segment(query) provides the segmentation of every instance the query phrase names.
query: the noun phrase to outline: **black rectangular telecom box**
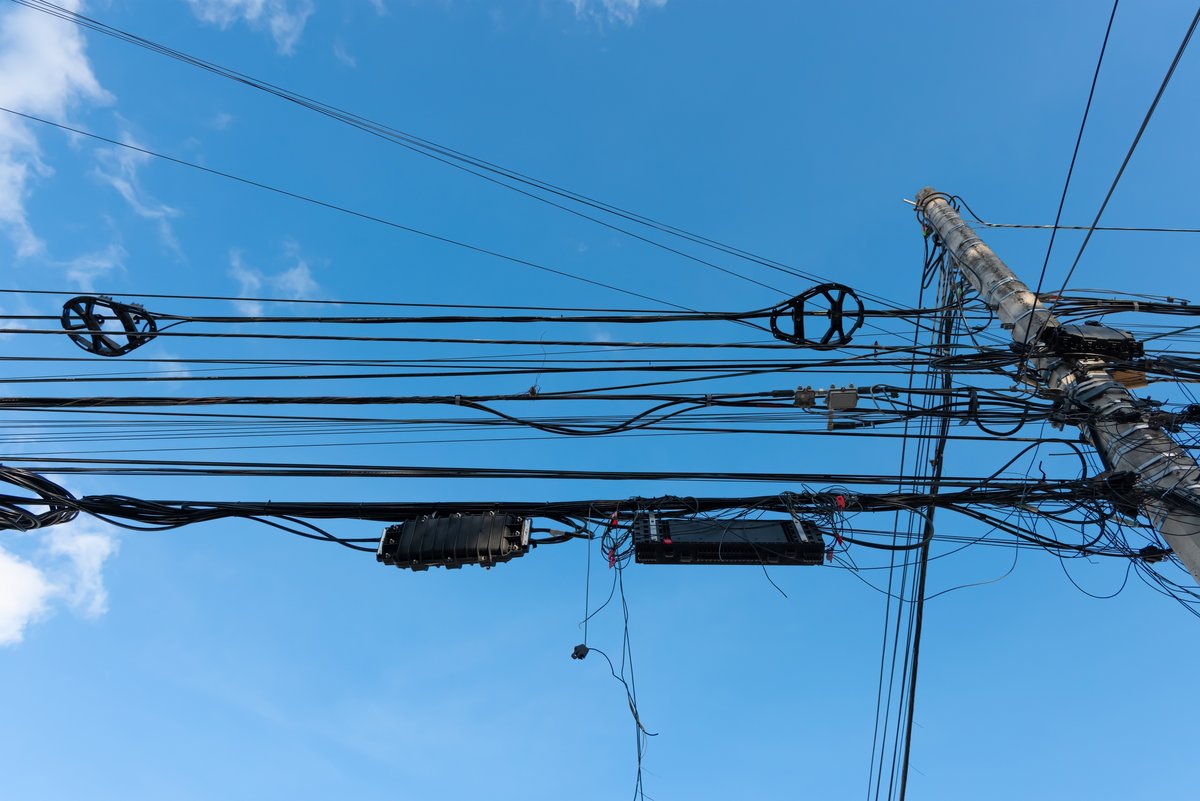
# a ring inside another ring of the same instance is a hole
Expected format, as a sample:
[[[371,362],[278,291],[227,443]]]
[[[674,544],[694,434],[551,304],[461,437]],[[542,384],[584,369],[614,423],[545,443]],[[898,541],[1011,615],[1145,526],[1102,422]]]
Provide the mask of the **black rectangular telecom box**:
[[[646,564],[749,564],[816,565],[824,561],[825,545],[822,533],[812,521],[792,519],[733,520],[666,518],[649,512],[635,521],[632,528],[636,562]]]
[[[424,517],[388,527],[382,535],[376,559],[386,564],[420,571],[432,566],[458,568],[466,564],[476,564],[486,567],[523,555],[529,548],[530,521],[513,515],[497,514],[469,515],[456,514],[443,517]]]

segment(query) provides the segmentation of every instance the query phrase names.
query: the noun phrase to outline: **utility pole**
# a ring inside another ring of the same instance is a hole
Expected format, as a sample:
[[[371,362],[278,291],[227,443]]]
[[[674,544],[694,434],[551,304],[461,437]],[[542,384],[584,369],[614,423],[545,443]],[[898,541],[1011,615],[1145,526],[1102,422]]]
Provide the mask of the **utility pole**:
[[[1117,381],[1103,356],[1055,353],[1053,349],[1042,346],[1062,324],[959,215],[946,195],[927,187],[917,194],[916,207],[985,304],[993,310],[1016,344],[1029,351],[1037,388],[1045,395],[1063,400],[1065,411],[1087,415],[1079,428],[1112,472],[1130,472],[1144,496],[1143,510],[1155,528],[1198,582],[1200,573],[1200,465],[1164,431],[1147,423],[1145,408],[1125,386]]]

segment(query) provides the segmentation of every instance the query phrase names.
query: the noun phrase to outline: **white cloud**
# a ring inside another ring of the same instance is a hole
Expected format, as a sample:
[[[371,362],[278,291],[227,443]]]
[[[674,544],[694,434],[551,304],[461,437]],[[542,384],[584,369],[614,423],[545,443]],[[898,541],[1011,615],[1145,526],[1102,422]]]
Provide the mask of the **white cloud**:
[[[67,261],[56,263],[65,269],[67,278],[81,291],[94,291],[96,280],[108,277],[110,273],[122,270],[124,260],[127,254],[123,247],[114,243],[101,250],[83,254]]]
[[[48,612],[52,587],[42,571],[30,563],[0,547],[0,645],[7,645],[21,642],[26,628]]]
[[[249,298],[265,294],[284,299],[295,300],[312,298],[320,292],[320,287],[312,276],[308,261],[302,257],[299,247],[294,243],[286,243],[285,255],[294,262],[292,266],[278,273],[268,274],[246,263],[240,250],[231,250],[229,275],[239,283],[239,295]],[[262,316],[264,309],[260,302],[252,300],[235,301],[238,311],[248,316]]]
[[[18,257],[27,257],[44,251],[44,243],[37,237],[29,223],[25,211],[25,201],[29,193],[29,183],[33,174],[44,175],[50,171],[38,158],[36,141],[22,123],[7,117],[0,120],[0,223],[6,230],[15,246]]]
[[[84,101],[99,103],[111,102],[111,97],[100,85],[94,75],[85,53],[85,41],[78,28],[46,14],[6,3],[7,8],[0,18],[0,104],[10,109],[56,120],[64,120],[69,109]],[[0,226],[14,243],[18,258],[44,253],[45,247],[28,220],[25,205],[35,178],[48,176],[53,171],[41,160],[39,144],[29,124],[8,114],[0,114]],[[77,11],[82,4],[76,0],[61,0],[61,6]]]
[[[316,11],[312,0],[187,0],[196,18],[225,29],[238,22],[244,22],[254,30],[269,30],[279,52],[286,55],[292,54],[302,34],[308,18]]]
[[[380,16],[384,16],[387,14],[387,10],[384,4],[383,0],[368,0]]]
[[[96,153],[100,164],[93,172],[96,176],[113,187],[137,215],[155,222],[163,243],[177,255],[181,255],[181,250],[169,221],[180,215],[179,210],[158,201],[151,196],[142,188],[138,174],[141,166],[151,158],[148,154],[120,147],[102,148]],[[127,132],[122,134],[121,141],[128,145],[139,146]]]
[[[289,299],[299,299],[312,298],[320,288],[312,277],[307,263],[301,262],[295,266],[277,275],[270,278],[272,285],[285,297]]]
[[[333,53],[337,60],[349,67],[353,68],[357,67],[356,59],[350,54],[346,50],[341,41],[335,41],[333,47]]]
[[[108,607],[108,597],[103,578],[103,565],[117,551],[117,542],[110,532],[110,526],[88,519],[79,519],[47,529],[38,547],[27,559],[0,547],[0,645],[11,645],[21,642],[28,627],[48,616],[58,603],[86,618],[93,619],[105,614]]]
[[[230,256],[230,264],[229,275],[239,283],[239,295],[243,297],[253,297],[261,294],[263,281],[263,275],[260,271],[245,265],[240,251],[232,250]],[[236,301],[234,305],[245,315],[255,317],[262,316],[263,310],[262,304],[255,301]]]
[[[50,557],[65,561],[65,566],[58,569],[58,579],[55,584],[56,594],[64,598],[73,610],[88,618],[96,618],[107,612],[108,594],[104,585],[102,571],[104,564],[117,550],[117,541],[96,523],[86,519],[79,519],[69,524],[56,526],[49,530],[46,552]]]
[[[578,17],[613,22],[619,22],[629,26],[633,24],[642,8],[663,8],[668,0],[568,0]]]
[[[222,131],[226,130],[231,126],[234,121],[233,115],[227,112],[222,111],[217,113],[213,118],[210,124],[215,130]]]

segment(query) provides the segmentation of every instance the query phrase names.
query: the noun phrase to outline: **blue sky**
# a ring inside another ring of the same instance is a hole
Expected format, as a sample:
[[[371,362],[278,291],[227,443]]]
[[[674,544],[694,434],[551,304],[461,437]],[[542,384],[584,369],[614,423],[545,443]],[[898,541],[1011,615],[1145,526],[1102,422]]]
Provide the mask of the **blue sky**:
[[[206,0],[61,2],[105,22],[432,140],[900,302],[915,305],[923,244],[906,199],[926,184],[963,196],[982,217],[1003,222],[1052,222],[1110,5],[1103,3],[806,3],[663,0]],[[0,538],[0,794],[7,798],[598,799],[629,797],[634,769],[632,725],[621,689],[599,660],[571,661],[584,601],[584,547],[548,547],[491,571],[400,573],[361,555],[230,522],[138,535],[82,519],[64,527]],[[1193,707],[1177,692],[1177,672],[1199,657],[1194,617],[1135,580],[1110,601],[1088,598],[1069,581],[1102,596],[1121,586],[1123,567],[1024,551],[1004,580],[943,595],[928,604],[909,789],[919,798],[1186,798]],[[111,293],[129,302],[146,293],[514,305],[645,307],[645,301],[450,247],[0,113],[0,263],[7,288]],[[761,309],[809,285],[736,263],[780,292],[718,273],[522,198],[286,103],[6,1],[0,3],[0,105],[697,309]],[[861,798],[867,784],[884,598],[845,570],[773,570],[784,599],[755,568],[632,568],[625,572],[641,714],[654,737],[645,760],[646,795],[667,799]],[[640,470],[894,472],[897,443],[823,437],[711,436],[439,442],[436,434],[284,439],[263,436],[146,443],[78,442],[9,437],[5,453],[124,456]],[[530,499],[779,492],[729,483],[76,477],[63,480],[73,492],[155,498],[381,500]],[[1186,3],[1156,0],[1119,9],[1063,221],[1090,222],[1195,10]],[[1196,226],[1198,54],[1187,53],[1104,218],[1111,225]],[[1096,234],[1071,285],[1195,297],[1194,247],[1186,236]],[[292,344],[175,339],[146,346],[175,378],[204,374],[188,360],[211,357],[453,358],[470,354],[450,346]],[[1014,563],[1010,548],[979,548],[931,564],[930,592],[999,577]],[[324,382],[232,383],[212,392],[303,394],[334,392],[456,393],[452,381],[332,388]],[[1044,232],[995,231],[986,238],[1017,272],[1034,277],[1047,247]],[[952,443],[947,472],[986,475],[1012,457],[1011,445]],[[8,356],[82,356],[61,337],[3,336]],[[260,302],[146,302],[173,313],[258,314]],[[5,375],[105,374],[133,366],[11,363]],[[3,384],[3,395],[141,391],[119,385]],[[3,314],[54,314],[61,297],[2,294]],[[593,621],[589,643],[618,652],[621,616],[611,608]],[[1046,283],[1061,283],[1080,239],[1061,234]],[[526,375],[473,384],[469,391],[524,392]],[[594,553],[592,593],[605,593],[612,575]],[[599,343],[629,334],[596,325],[575,333]],[[177,381],[145,393],[204,394],[209,388]],[[541,377],[543,391],[585,385],[589,378]],[[721,340],[745,335],[731,326],[687,334]],[[1049,453],[1047,471],[1069,476],[1069,459]],[[525,326],[520,335],[552,339],[559,329]],[[378,534],[377,525],[350,524],[357,537]]]

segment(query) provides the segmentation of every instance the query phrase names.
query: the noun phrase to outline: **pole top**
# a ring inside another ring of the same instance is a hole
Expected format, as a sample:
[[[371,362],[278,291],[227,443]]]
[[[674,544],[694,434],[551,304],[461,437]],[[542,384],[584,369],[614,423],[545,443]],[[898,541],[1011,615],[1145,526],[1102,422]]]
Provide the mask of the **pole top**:
[[[919,191],[916,195],[916,205],[919,207],[923,206],[926,200],[935,195],[941,194],[931,187],[927,186]]]

